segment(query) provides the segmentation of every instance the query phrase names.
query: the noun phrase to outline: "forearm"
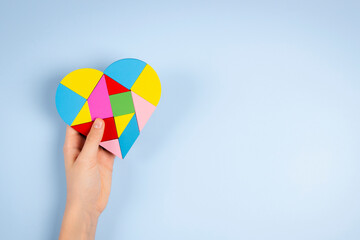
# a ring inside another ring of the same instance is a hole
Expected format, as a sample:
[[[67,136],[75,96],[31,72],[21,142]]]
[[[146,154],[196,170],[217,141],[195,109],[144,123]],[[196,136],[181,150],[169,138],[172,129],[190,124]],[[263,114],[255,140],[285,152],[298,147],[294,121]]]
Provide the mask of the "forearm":
[[[60,233],[59,240],[69,240],[73,239],[86,240],[91,240],[95,239],[96,228],[99,215],[95,214],[85,211],[79,206],[75,204],[68,204],[67,202],[64,214]]]

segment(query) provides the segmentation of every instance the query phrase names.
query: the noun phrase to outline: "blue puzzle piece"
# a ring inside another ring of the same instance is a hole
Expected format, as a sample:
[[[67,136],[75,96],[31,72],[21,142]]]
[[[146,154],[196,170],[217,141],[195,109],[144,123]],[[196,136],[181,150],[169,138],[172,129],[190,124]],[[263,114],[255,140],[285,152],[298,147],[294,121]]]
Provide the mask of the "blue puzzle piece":
[[[141,60],[129,58],[127,59],[123,59],[115,62],[105,69],[104,74],[105,74],[119,83],[128,89],[132,89],[131,88],[147,64]]]
[[[122,155],[122,156],[124,159],[126,155],[132,146],[139,135],[139,129],[135,113],[134,115],[125,129],[119,138],[119,142]]]
[[[71,125],[74,120],[86,101],[86,99],[76,93],[63,85],[60,83],[57,89],[56,96],[56,107],[59,114],[66,124]]]

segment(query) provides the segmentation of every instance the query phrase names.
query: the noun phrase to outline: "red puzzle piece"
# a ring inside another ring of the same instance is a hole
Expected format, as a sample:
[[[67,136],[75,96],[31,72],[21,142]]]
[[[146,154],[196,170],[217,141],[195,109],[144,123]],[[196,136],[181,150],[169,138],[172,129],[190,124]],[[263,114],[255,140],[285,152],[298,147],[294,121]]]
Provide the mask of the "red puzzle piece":
[[[130,90],[126,88],[111,78],[104,74],[109,95],[113,95],[116,94],[130,91]]]
[[[117,132],[114,119],[113,117],[109,118],[104,119],[105,123],[105,129],[104,134],[102,140],[102,141],[106,141],[119,138],[118,137],[117,134]]]
[[[80,133],[85,136],[87,136],[90,130],[93,123],[94,122],[87,122],[89,123],[85,123],[77,125],[71,126],[71,127]]]
[[[106,141],[118,138],[114,118],[112,117],[110,118],[103,119],[105,123],[105,128],[103,137],[101,141]],[[89,123],[85,123],[77,125],[71,126],[73,128],[80,133],[85,136],[87,136],[90,131],[93,122],[87,122]]]

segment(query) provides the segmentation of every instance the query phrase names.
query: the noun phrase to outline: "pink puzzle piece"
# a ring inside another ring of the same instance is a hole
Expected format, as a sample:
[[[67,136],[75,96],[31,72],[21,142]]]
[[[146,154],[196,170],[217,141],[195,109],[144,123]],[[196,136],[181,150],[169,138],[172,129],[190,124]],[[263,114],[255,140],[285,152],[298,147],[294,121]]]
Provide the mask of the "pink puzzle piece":
[[[133,92],[131,92],[132,94],[135,111],[137,120],[138,120],[139,130],[141,131],[150,117],[154,111],[156,107],[135,93]]]
[[[92,120],[94,121],[97,118],[102,118],[102,119],[106,118],[113,117],[113,115],[110,101],[106,84],[105,78],[104,74],[91,94],[88,99],[88,103]]]
[[[104,147],[106,149],[117,156],[117,157],[122,158],[119,142],[119,140],[117,139],[113,139],[115,140],[111,140],[103,142],[100,143],[100,146]]]

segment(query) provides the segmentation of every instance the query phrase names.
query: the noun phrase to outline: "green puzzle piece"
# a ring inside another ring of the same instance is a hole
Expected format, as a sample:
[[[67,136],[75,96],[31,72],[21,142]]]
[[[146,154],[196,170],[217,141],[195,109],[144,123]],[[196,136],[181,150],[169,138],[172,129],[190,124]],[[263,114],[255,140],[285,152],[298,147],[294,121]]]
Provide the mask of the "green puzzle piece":
[[[112,108],[113,114],[115,116],[119,116],[131,113],[134,113],[135,111],[131,94],[130,90],[129,92],[122,93],[109,96]]]

